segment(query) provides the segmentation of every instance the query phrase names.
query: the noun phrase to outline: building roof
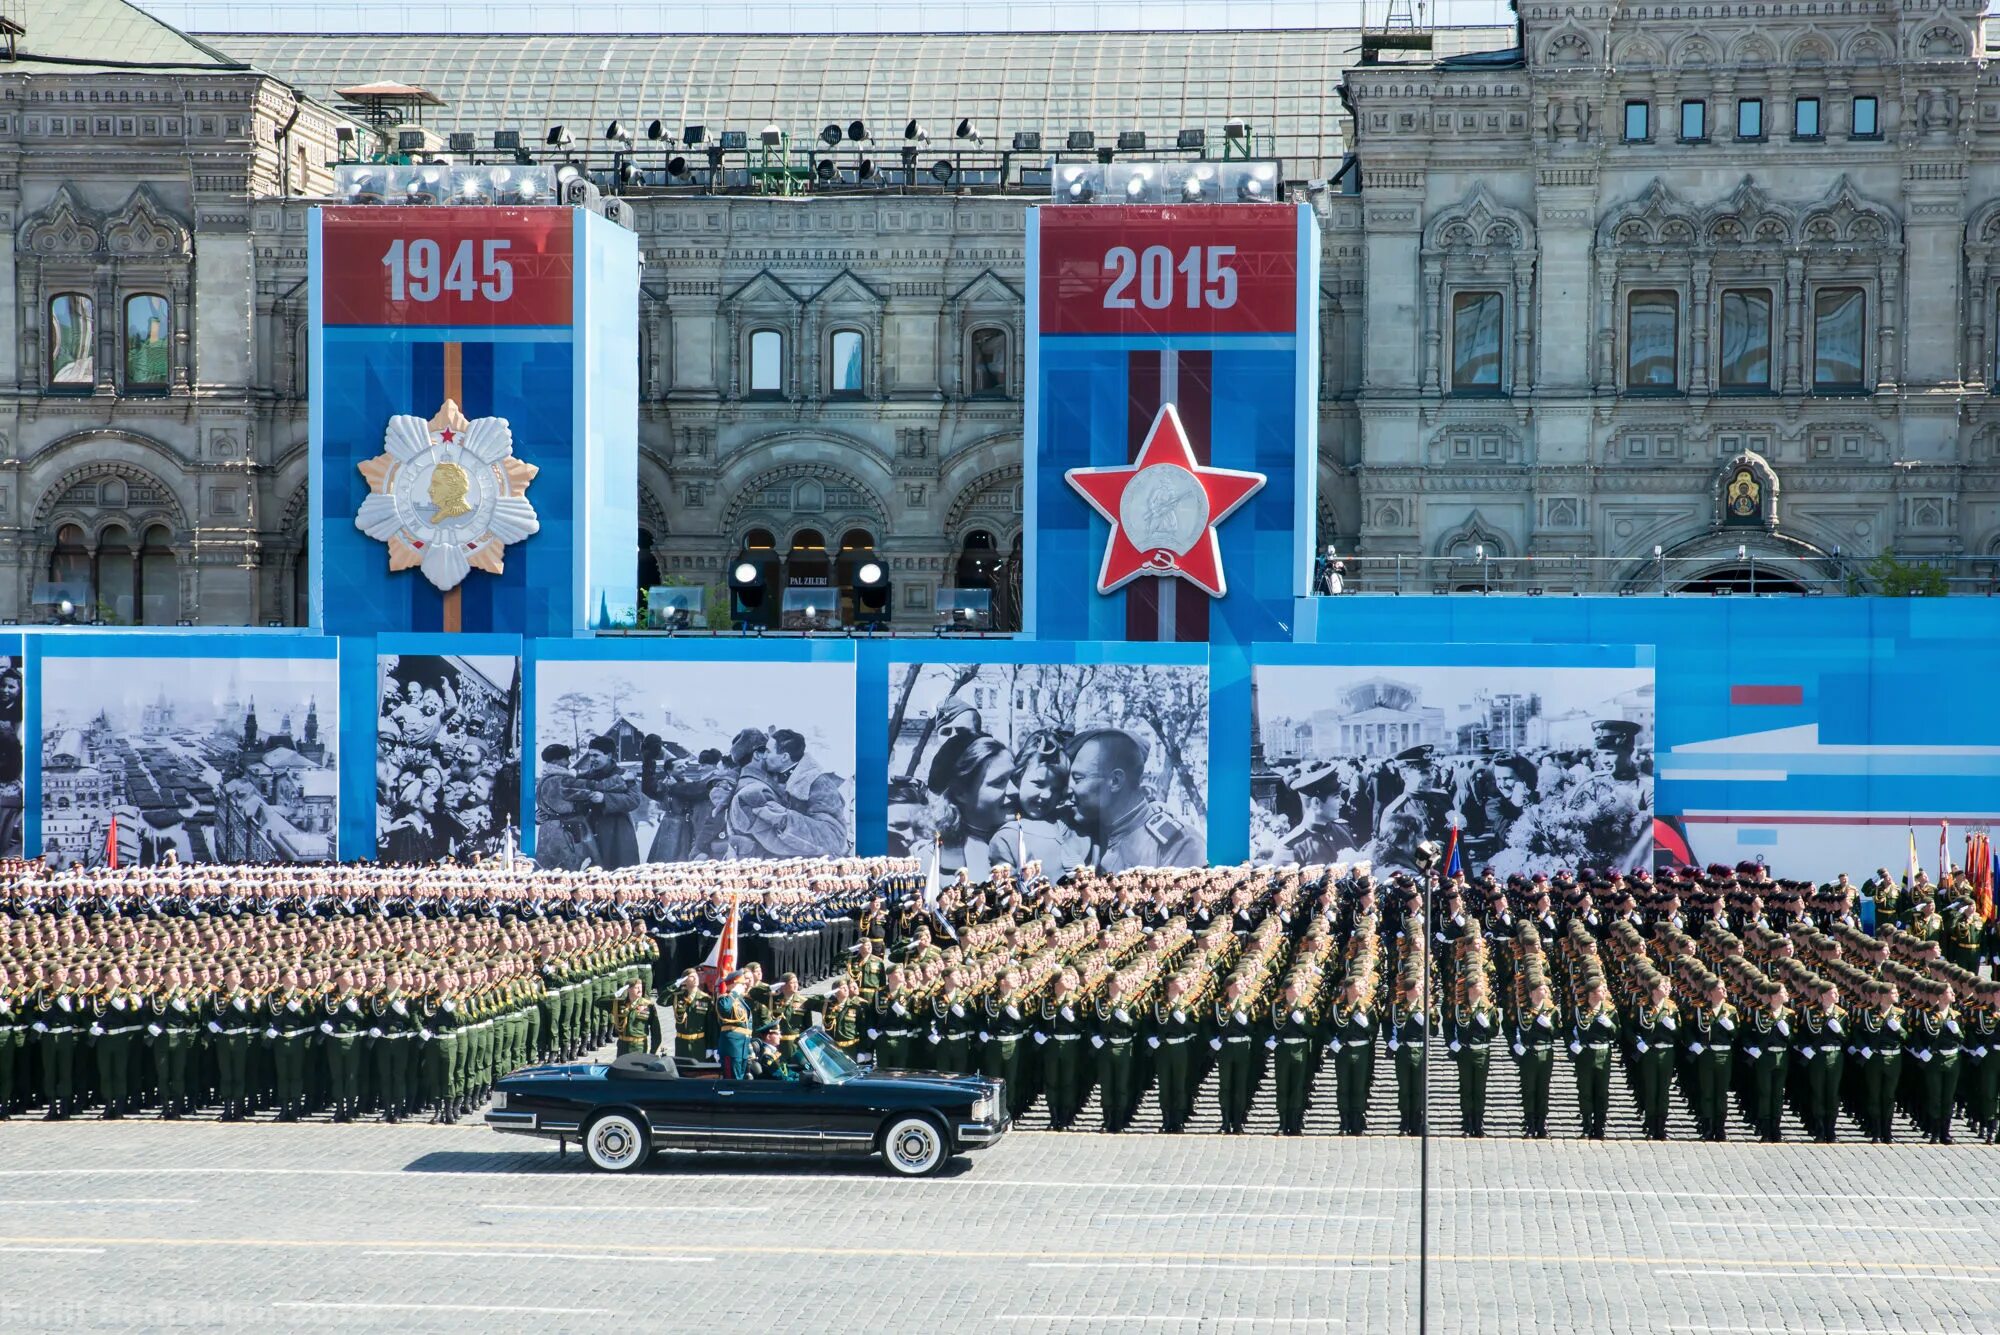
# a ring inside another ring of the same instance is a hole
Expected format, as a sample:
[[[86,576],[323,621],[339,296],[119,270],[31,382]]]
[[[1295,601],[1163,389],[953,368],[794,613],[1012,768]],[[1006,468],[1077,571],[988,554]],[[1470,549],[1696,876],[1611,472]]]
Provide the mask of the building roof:
[[[105,70],[169,68],[179,70],[220,72],[245,70],[247,63],[179,31],[124,0],[9,0],[6,11],[25,31],[17,42],[18,58],[11,68],[43,66]]]
[[[484,148],[495,129],[519,130],[524,143],[540,143],[550,124],[565,124],[579,148],[599,147],[606,124],[617,118],[640,133],[657,116],[677,140],[684,125],[747,131],[753,144],[761,127],[775,123],[806,149],[823,125],[862,119],[883,154],[900,148],[905,121],[917,118],[933,136],[929,152],[949,148],[955,123],[969,117],[990,149],[1008,147],[1015,131],[1040,131],[1046,148],[1058,148],[1069,129],[1093,130],[1107,147],[1122,130],[1143,130],[1152,147],[1172,146],[1180,128],[1206,129],[1211,153],[1219,153],[1225,123],[1243,121],[1259,133],[1259,154],[1280,156],[1293,179],[1329,175],[1344,150],[1335,84],[1360,55],[1356,29],[1317,30],[786,35],[408,35],[216,34],[209,39],[319,101],[330,101],[336,89],[386,80],[423,87],[446,103],[423,116],[432,131],[473,131]],[[1434,49],[1437,56],[1511,46],[1511,26],[1438,29]]]

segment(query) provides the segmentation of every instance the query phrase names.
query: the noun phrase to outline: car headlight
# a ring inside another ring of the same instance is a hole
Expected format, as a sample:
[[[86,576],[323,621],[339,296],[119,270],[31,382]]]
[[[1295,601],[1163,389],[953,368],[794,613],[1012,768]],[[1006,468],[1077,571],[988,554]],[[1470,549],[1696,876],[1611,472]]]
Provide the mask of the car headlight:
[[[495,1090],[491,1097],[491,1110],[503,1110],[507,1108],[507,1093],[502,1090]]]
[[[992,1096],[988,1095],[975,1100],[971,1109],[971,1116],[974,1121],[984,1122],[992,1118],[994,1111],[995,1101]]]

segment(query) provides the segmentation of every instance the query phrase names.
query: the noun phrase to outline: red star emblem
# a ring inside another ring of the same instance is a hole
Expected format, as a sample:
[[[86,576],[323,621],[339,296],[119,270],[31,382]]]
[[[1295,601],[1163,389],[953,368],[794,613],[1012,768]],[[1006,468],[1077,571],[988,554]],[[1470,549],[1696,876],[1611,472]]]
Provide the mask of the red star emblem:
[[[450,443],[454,441],[456,433],[448,428],[439,433],[442,443]]]
[[[1131,465],[1070,469],[1065,480],[1112,526],[1096,586],[1105,595],[1141,576],[1175,576],[1189,581],[1215,598],[1227,594],[1216,527],[1266,484],[1265,474],[1204,466],[1197,463],[1175,407],[1169,403],[1160,408],[1138,457]]]

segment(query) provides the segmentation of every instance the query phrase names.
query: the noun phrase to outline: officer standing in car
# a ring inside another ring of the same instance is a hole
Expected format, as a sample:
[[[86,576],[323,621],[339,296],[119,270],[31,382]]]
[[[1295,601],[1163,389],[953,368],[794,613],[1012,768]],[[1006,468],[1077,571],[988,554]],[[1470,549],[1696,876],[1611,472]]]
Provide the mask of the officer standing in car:
[[[746,996],[749,977],[744,970],[736,970],[727,977],[723,994],[716,999],[716,1016],[719,1035],[719,1050],[722,1067],[721,1078],[733,1080],[750,1078],[751,1036],[751,1008]]]

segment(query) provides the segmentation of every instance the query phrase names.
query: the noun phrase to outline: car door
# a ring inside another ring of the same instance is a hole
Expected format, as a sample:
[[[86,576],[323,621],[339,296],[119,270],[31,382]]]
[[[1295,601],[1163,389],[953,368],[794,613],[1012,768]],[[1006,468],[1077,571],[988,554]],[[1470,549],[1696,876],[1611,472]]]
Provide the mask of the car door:
[[[691,1146],[708,1143],[715,1129],[720,1082],[712,1077],[683,1077],[677,1078],[627,1082],[636,1087],[629,1096],[646,1115],[652,1127],[656,1144]]]
[[[717,1080],[713,1130],[720,1141],[773,1141],[773,1148],[813,1149],[818,1145],[819,1129],[811,1104],[812,1085],[777,1079]]]

